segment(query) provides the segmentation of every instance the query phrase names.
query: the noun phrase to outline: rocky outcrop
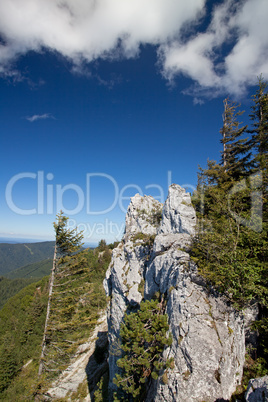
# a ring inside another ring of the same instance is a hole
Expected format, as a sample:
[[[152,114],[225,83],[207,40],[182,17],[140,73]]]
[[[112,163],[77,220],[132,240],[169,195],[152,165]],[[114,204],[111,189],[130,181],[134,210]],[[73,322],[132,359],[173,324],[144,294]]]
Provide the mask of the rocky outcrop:
[[[146,401],[200,401],[213,402],[218,399],[228,399],[241,381],[245,351],[244,318],[228,302],[225,298],[212,291],[198,274],[197,267],[190,259],[188,252],[195,230],[196,218],[190,196],[179,185],[170,185],[167,201],[163,206],[151,197],[137,195],[132,198],[126,217],[126,230],[122,241],[113,252],[112,260],[104,282],[106,292],[110,299],[108,314],[110,385],[112,390],[114,386],[112,381],[118,369],[116,364],[120,345],[119,337],[120,325],[126,310],[139,304],[143,298],[151,299],[157,291],[165,296],[167,303],[166,311],[169,318],[169,325],[173,340],[172,345],[163,352],[166,357],[174,357],[175,367],[167,372],[168,381],[163,384],[161,379],[154,381]],[[160,218],[159,210],[162,210],[162,218],[160,222]]]
[[[168,197],[164,205],[162,215],[162,219],[161,224],[158,230],[158,233],[170,234],[175,233],[180,233],[187,234],[193,236],[195,232],[196,218],[195,211],[191,203],[191,198],[189,193],[186,193],[184,189],[177,185],[174,184],[170,186],[169,191]]]
[[[104,286],[106,293],[110,298],[108,310],[108,329],[110,350],[109,357],[110,379],[113,379],[117,370],[116,362],[118,358],[118,345],[120,325],[122,321],[124,314],[128,306],[134,306],[140,303],[143,297],[143,292],[142,288],[151,248],[151,244],[157,232],[158,224],[157,217],[162,209],[162,204],[151,197],[141,197],[138,193],[131,200],[126,217],[126,227],[124,236],[122,242],[113,251],[111,263],[107,271]],[[111,380],[111,388],[113,388],[113,384]]]
[[[150,196],[146,196],[142,197],[140,194],[136,194],[131,200],[126,216],[126,224],[125,228],[124,241],[130,238],[137,233],[141,233],[149,235],[155,235],[157,227],[159,223],[158,217],[162,216],[162,204]]]
[[[267,375],[263,377],[250,380],[245,396],[245,400],[248,402],[268,402],[268,375]]]

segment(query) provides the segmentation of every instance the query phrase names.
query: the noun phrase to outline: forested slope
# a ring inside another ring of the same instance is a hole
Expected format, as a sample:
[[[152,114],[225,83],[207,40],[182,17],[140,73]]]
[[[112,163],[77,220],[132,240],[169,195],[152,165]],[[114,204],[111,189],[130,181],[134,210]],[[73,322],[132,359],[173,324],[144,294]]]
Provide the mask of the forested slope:
[[[9,279],[4,277],[0,277],[0,309],[1,309],[9,298],[13,296],[26,286],[33,282],[36,282],[36,278],[30,278],[26,279],[22,278],[14,279]]]
[[[103,240],[95,250],[85,249],[61,263],[56,275],[52,300],[50,300],[50,315],[48,323],[46,342],[46,350],[43,367],[42,374],[38,376],[42,342],[44,335],[49,288],[48,276],[39,282],[31,284],[9,299],[0,312],[0,400],[14,402],[26,400],[33,401],[38,393],[40,399],[52,382],[66,367],[79,346],[88,338],[97,321],[100,311],[106,307],[106,297],[102,284],[111,256],[111,246],[107,246]]]
[[[11,279],[21,278],[28,279],[38,280],[45,276],[49,275],[51,272],[53,260],[51,259],[45,259],[47,260],[40,261],[30,264],[21,267],[11,271],[11,272],[5,274],[5,277]]]
[[[26,265],[44,260],[53,258],[54,246],[54,242],[45,242],[22,244],[12,244],[0,243],[0,275],[4,275],[9,272]]]
[[[18,395],[21,391],[26,392],[25,401],[31,393],[31,382],[27,376],[23,379],[18,377],[15,381],[13,390],[9,396],[2,394],[4,390],[11,386],[14,377],[20,373],[23,369],[23,365],[33,359],[31,363],[31,369],[37,368],[40,352],[40,344],[42,339],[44,326],[47,302],[48,278],[44,278],[43,280],[37,283],[31,284],[23,289],[13,297],[9,299],[0,312],[0,399],[12,401],[21,400]]]

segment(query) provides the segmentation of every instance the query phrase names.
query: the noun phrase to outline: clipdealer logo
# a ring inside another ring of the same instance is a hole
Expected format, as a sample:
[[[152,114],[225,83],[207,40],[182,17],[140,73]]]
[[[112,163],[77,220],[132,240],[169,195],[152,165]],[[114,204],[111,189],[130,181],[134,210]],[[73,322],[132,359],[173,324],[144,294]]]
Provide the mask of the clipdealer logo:
[[[109,213],[118,205],[123,214],[127,212],[124,202],[129,201],[131,197],[126,193],[133,189],[142,196],[145,194],[140,186],[133,183],[125,185],[120,189],[118,183],[111,175],[104,173],[87,173],[85,180],[85,189],[74,183],[70,183],[66,185],[57,184],[53,184],[54,174],[50,173],[45,174],[44,170],[36,173],[30,172],[25,172],[17,174],[8,181],[5,191],[5,197],[8,208],[12,211],[19,215],[39,215],[46,214],[51,215],[56,213],[61,210],[65,213],[72,216],[78,214],[85,209],[88,215],[103,215]],[[19,206],[20,200],[15,196],[16,185],[22,186],[27,183],[23,181],[31,179],[35,187],[33,196],[36,198],[35,208],[23,208]],[[113,189],[109,193],[109,205],[101,210],[97,210],[93,208],[92,203],[93,195],[98,198],[98,188],[94,188],[93,179],[101,181],[102,187],[108,186]],[[153,190],[157,194],[153,197],[164,204],[165,198],[165,191],[163,187],[156,183],[145,185],[145,191]],[[66,192],[73,192],[72,196],[76,198],[76,206],[69,210],[64,204],[64,198],[66,204]],[[167,171],[167,189],[172,183],[172,171]],[[190,184],[186,184],[181,187],[186,187],[192,191],[196,188]]]
[[[104,236],[108,234],[115,236],[117,239],[121,238],[124,228],[124,224],[119,224],[106,219],[99,218],[112,211],[117,205],[124,214],[128,211],[124,205],[129,205],[131,195],[128,195],[131,189],[143,196],[144,192],[140,186],[132,183],[124,186],[120,189],[118,183],[111,175],[104,173],[87,173],[85,179],[85,189],[74,183],[64,185],[52,183],[54,179],[54,174],[41,171],[36,173],[30,172],[25,172],[17,174],[8,181],[5,191],[5,197],[8,208],[13,212],[19,215],[54,215],[61,210],[66,214],[73,216],[85,210],[88,215],[95,217],[99,216],[98,221],[90,224],[84,222],[80,223],[73,219],[68,220],[70,228],[77,228],[85,233],[85,237],[90,238],[95,234]],[[228,194],[228,207],[230,214],[238,223],[248,227],[257,232],[261,232],[262,228],[262,194],[261,190],[262,180],[262,174],[259,172],[249,177],[248,183],[244,180],[234,185]],[[250,188],[251,215],[249,219],[246,219],[233,210],[233,206],[232,199],[248,188]],[[34,202],[34,208],[22,208],[16,187],[18,185],[21,189],[26,184],[25,180],[31,180],[34,187],[30,197],[28,197],[27,202]],[[151,189],[155,193],[154,198],[163,203],[165,202],[165,192],[163,187],[157,184],[149,184],[144,187],[147,194]],[[99,210],[93,208],[97,201],[102,195],[97,192],[104,187],[109,186],[108,206]],[[66,208],[67,191],[73,193],[71,198],[76,200],[76,205],[71,209]],[[204,189],[201,189],[200,198],[200,211],[203,216],[204,213]],[[166,191],[172,183],[172,171],[167,171],[167,184]],[[187,191],[196,192],[196,187],[189,184],[182,185]],[[91,201],[95,199],[95,204]]]

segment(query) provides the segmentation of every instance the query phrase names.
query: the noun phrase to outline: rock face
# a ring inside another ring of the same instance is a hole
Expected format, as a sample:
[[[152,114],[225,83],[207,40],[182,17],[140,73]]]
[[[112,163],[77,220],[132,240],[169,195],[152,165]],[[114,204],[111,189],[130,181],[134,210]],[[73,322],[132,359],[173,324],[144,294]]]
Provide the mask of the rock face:
[[[150,242],[156,234],[158,226],[157,217],[162,210],[162,204],[150,197],[141,197],[138,193],[131,200],[126,217],[126,230],[122,242],[113,251],[111,263],[107,271],[104,286],[106,293],[110,298],[110,304],[107,317],[108,323],[109,345],[109,361],[110,379],[114,378],[117,368],[119,331],[124,314],[129,305],[135,306],[141,302],[143,297],[143,293],[141,288],[148,263],[148,257],[150,254]],[[111,389],[113,385],[111,381]]]
[[[167,370],[168,384],[163,384],[161,379],[154,381],[146,401],[178,401],[183,402],[200,401],[213,402],[218,399],[228,400],[240,382],[242,377],[245,349],[244,318],[223,297],[208,289],[204,281],[198,274],[196,265],[191,261],[188,253],[192,238],[195,232],[196,216],[190,197],[180,186],[172,184],[169,189],[168,198],[163,206],[151,197],[137,195],[132,198],[126,217],[126,230],[122,241],[117,248],[113,250],[113,257],[104,282],[105,290],[110,299],[108,314],[110,389],[114,387],[112,380],[118,370],[116,363],[118,358],[120,325],[127,307],[139,305],[143,298],[150,300],[157,291],[165,295],[167,302],[166,312],[169,318],[169,325],[173,338],[173,344],[163,352],[166,357],[174,357],[175,368]],[[162,210],[162,220],[160,221],[160,210]]]
[[[268,402],[268,375],[267,375],[263,377],[250,380],[245,396],[245,400],[248,402]]]
[[[193,236],[195,232],[196,218],[195,211],[191,204],[191,198],[189,193],[186,193],[184,189],[177,185],[174,184],[170,186],[169,191],[168,197],[165,203],[163,208],[163,212],[161,224],[159,228],[158,233],[170,234],[175,233],[184,233]]]

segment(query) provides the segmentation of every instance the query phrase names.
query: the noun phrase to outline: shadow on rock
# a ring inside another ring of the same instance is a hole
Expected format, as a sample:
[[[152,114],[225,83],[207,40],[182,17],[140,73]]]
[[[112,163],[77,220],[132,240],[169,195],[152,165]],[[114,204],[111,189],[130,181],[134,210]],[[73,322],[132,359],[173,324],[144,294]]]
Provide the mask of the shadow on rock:
[[[95,343],[95,348],[94,352],[90,357],[85,370],[86,371],[88,387],[91,398],[93,400],[93,396],[96,389],[97,384],[101,378],[108,370],[108,331],[103,332],[99,331],[97,335],[97,339]]]

